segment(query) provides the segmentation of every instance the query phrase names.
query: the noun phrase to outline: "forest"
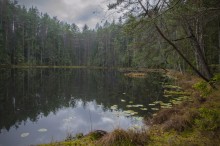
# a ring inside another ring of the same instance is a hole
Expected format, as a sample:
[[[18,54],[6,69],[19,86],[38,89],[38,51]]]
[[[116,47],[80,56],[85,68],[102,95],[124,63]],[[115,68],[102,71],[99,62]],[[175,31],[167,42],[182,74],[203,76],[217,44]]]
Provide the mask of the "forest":
[[[94,29],[90,29],[86,23],[81,31],[75,23],[70,24],[60,21],[55,17],[51,18],[47,13],[43,14],[36,7],[32,7],[28,9],[23,6],[18,5],[17,1],[1,0],[0,5],[0,65],[40,65],[63,66],[88,66],[111,67],[135,67],[158,68],[164,68],[173,69],[181,71],[195,71],[199,76],[208,81],[212,77],[212,73],[220,62],[220,12],[219,10],[220,4],[218,0],[171,0],[167,1],[165,0],[151,3],[143,4],[141,0],[135,1],[129,1],[119,0],[108,5],[108,9],[117,9],[120,5],[120,10],[123,14],[118,20],[114,20],[110,22],[107,20],[102,23],[98,23]]]
[[[0,0],[0,137],[0,145],[25,145],[42,144],[42,146],[69,145],[104,145],[108,146],[123,145],[147,145],[151,146],[160,145],[215,145],[220,142],[220,41],[220,0],[102,0],[109,3],[105,5],[108,10],[117,13],[118,17],[114,20],[106,17],[93,28],[87,24],[80,28],[80,23],[75,22],[71,23],[59,20],[57,16],[41,12],[39,7],[29,7],[26,0],[25,6],[19,4],[19,0]],[[95,1],[84,0],[64,1],[54,0],[49,1],[38,0],[41,5],[47,4],[46,9],[53,3],[61,9],[59,4],[67,5],[66,1],[72,6],[76,4],[84,6],[83,14],[87,14],[86,23],[90,20],[85,7]],[[127,123],[128,127],[120,128]]]

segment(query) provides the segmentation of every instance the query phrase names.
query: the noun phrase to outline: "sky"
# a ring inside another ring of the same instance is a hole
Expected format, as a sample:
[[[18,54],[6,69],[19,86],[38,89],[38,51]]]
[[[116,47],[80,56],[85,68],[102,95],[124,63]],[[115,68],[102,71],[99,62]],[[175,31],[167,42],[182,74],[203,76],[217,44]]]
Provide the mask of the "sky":
[[[51,17],[56,16],[60,20],[66,22],[70,24],[74,23],[81,29],[86,23],[91,29],[95,28],[96,24],[98,23],[100,24],[106,20],[108,20],[112,21],[116,16],[115,16],[109,12],[107,7],[108,3],[106,2],[109,0],[17,0],[19,5],[23,5],[29,8],[33,6],[38,8],[39,12],[48,13]]]

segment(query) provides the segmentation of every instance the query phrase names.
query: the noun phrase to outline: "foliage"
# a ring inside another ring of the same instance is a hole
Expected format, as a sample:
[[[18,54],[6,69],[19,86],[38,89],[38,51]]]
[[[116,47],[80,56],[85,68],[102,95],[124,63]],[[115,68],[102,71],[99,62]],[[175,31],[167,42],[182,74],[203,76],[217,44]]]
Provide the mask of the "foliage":
[[[199,110],[199,117],[195,119],[195,123],[197,127],[201,130],[209,131],[213,131],[219,128],[220,126],[220,113],[217,111],[213,109],[201,108]]]
[[[214,76],[212,79],[213,82],[220,82],[220,73],[219,73],[215,75]]]
[[[200,91],[200,92],[203,97],[207,97],[211,92],[212,90],[210,86],[207,82],[203,81],[201,81],[193,85],[193,89],[194,88]]]

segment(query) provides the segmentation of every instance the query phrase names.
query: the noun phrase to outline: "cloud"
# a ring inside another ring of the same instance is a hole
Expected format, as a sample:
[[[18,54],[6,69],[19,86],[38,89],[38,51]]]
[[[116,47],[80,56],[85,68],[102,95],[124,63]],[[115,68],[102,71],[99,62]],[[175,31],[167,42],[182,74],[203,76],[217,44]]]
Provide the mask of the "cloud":
[[[51,17],[56,16],[59,20],[64,21],[71,24],[71,23],[75,23],[77,25],[81,28],[86,24],[91,28],[94,28],[96,24],[97,23],[102,21],[103,18],[104,20],[106,15],[107,9],[107,5],[106,0],[18,0],[18,4],[23,5],[24,5],[28,8],[32,7],[37,7],[39,11],[44,13],[48,13]]]

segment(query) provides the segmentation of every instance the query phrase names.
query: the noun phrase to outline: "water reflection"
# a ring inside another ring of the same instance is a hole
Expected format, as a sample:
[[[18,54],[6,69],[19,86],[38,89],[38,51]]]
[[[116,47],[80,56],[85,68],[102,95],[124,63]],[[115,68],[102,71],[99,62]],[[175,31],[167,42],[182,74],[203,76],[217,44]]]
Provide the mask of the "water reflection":
[[[135,124],[141,124],[141,122],[134,117],[136,117],[149,115],[152,111],[147,104],[157,100],[164,100],[162,94],[163,94],[162,87],[159,83],[164,78],[160,75],[154,74],[149,74],[147,79],[133,79],[125,77],[120,72],[109,70],[66,69],[1,69],[0,76],[0,141],[0,145],[25,145],[64,139],[68,133],[74,134],[80,132],[86,133],[93,129],[101,129],[109,131],[117,127],[125,128],[125,129]],[[138,113],[138,114],[132,117],[121,114],[124,110],[132,110]],[[129,107],[126,105],[131,104],[140,104],[149,110],[146,111],[136,107]],[[21,138],[21,133],[31,133],[27,137]],[[111,105],[117,105],[117,110],[112,110]],[[47,132],[38,132],[42,128],[47,129]]]

